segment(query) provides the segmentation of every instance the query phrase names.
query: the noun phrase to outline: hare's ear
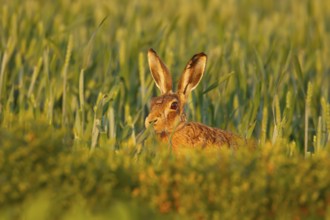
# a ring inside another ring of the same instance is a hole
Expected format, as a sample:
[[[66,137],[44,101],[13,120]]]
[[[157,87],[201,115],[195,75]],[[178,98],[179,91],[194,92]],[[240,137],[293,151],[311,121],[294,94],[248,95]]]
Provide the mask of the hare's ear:
[[[202,53],[200,53],[193,56],[186,66],[178,84],[178,93],[182,95],[186,99],[192,90],[196,88],[200,81],[204,73],[204,72],[206,65],[207,58],[206,54]]]
[[[148,57],[149,67],[152,74],[154,80],[157,86],[160,90],[162,94],[166,94],[167,93],[172,92],[172,79],[170,74],[169,71],[165,65],[161,60],[157,54],[153,49],[149,49],[148,52]]]

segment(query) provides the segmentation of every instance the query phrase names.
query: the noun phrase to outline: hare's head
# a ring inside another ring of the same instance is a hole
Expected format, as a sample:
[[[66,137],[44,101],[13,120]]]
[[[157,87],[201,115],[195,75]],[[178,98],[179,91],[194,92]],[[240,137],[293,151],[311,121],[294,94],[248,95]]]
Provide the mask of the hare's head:
[[[172,132],[180,123],[185,121],[184,106],[188,96],[193,89],[198,85],[203,75],[205,69],[207,57],[205,53],[200,53],[193,56],[186,66],[179,81],[177,93],[172,91],[172,80],[170,72],[153,49],[149,49],[148,54],[148,59],[150,70],[157,87],[158,87],[161,92],[160,96],[151,99],[150,113],[145,120],[145,126],[153,125],[153,127],[156,133],[168,132]]]

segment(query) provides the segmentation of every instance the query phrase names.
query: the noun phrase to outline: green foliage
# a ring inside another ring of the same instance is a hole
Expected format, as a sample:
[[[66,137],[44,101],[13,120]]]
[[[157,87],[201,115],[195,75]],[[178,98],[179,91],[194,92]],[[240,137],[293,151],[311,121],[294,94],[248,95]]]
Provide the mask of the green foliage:
[[[329,215],[329,179],[327,173],[330,137],[330,82],[329,78],[330,36],[330,2],[302,0],[278,1],[237,0],[229,1],[207,0],[159,1],[92,1],[40,1],[0,0],[0,202],[0,218],[61,218],[74,219],[105,218],[124,219],[152,217],[157,218],[242,218],[322,218]],[[258,145],[256,152],[205,151],[189,152],[180,156],[171,154],[167,146],[159,146],[150,130],[144,130],[144,119],[148,112],[148,102],[152,96],[158,94],[148,70],[146,52],[151,47],[156,50],[170,69],[176,82],[185,64],[193,54],[203,51],[208,55],[207,69],[201,83],[191,96],[186,109],[188,118],[216,127],[229,130],[256,141]]]
[[[0,216],[7,219],[14,218],[40,219],[79,218],[83,215],[85,219],[96,218],[145,219],[146,216],[156,218],[217,218],[231,219],[243,216],[248,219],[271,218],[324,217],[329,209],[330,183],[328,172],[330,152],[323,150],[307,160],[295,150],[292,144],[282,142],[275,145],[268,143],[258,150],[252,152],[243,148],[235,153],[229,149],[187,150],[178,155],[173,155],[165,148],[158,149],[156,156],[152,150],[142,150],[138,157],[132,157],[132,148],[115,151],[96,149],[93,153],[83,148],[72,148],[72,143],[66,141],[65,131],[61,131],[43,123],[33,121],[12,129],[0,131],[0,179],[1,183],[0,194]]]

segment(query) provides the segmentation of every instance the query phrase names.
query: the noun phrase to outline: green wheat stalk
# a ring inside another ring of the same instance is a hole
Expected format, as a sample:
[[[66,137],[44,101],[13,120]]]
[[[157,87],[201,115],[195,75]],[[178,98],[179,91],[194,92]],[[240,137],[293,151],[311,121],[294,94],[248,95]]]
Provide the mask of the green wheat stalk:
[[[140,84],[141,98],[142,114],[144,117],[144,107],[146,100],[146,93],[145,76],[145,67],[144,62],[145,64],[144,57],[144,53],[140,52],[139,55],[139,70]],[[145,118],[141,117],[141,123],[143,124],[144,119]]]
[[[82,135],[84,134],[85,122],[85,106],[84,89],[84,69],[81,69],[81,71],[79,77],[79,100],[80,106],[81,122],[80,135]]]
[[[260,141],[260,145],[263,146],[265,144],[267,132],[268,115],[268,111],[267,107],[264,107],[263,110],[262,117],[261,134]]]
[[[53,122],[53,115],[54,105],[53,98],[53,94],[50,77],[49,72],[49,50],[48,48],[44,51],[43,56],[43,66],[46,82],[46,117],[49,124],[52,124]]]
[[[27,97],[30,98],[32,94],[35,84],[36,81],[39,74],[40,70],[41,67],[43,62],[43,58],[41,57],[40,57],[37,64],[34,68],[32,76],[32,78],[28,92]]]
[[[319,115],[318,122],[316,137],[316,142],[314,146],[315,146],[315,153],[318,153],[320,150],[322,146],[322,117],[320,116]]]
[[[109,148],[113,150],[116,142],[116,136],[117,138],[116,131],[116,126],[115,111],[113,106],[111,105],[108,110],[107,115],[109,122],[108,136],[110,140],[110,144]]]
[[[281,113],[279,100],[278,95],[275,95],[274,101],[273,104],[274,123],[274,129],[272,141],[273,144],[280,138],[282,137],[282,124]]]
[[[327,133],[328,135],[328,139],[327,141],[329,144],[330,140],[330,103],[327,103],[324,98],[324,108],[323,106],[324,111],[323,109],[324,114],[324,118],[326,126]]]
[[[67,48],[64,65],[63,68],[62,72],[63,80],[63,91],[62,108],[62,124],[63,126],[66,125],[67,120],[66,119],[67,109],[66,103],[67,95],[66,91],[67,83],[67,77],[68,67],[70,60],[72,49],[72,45],[73,41],[72,36],[71,34],[69,37]]]
[[[307,94],[306,98],[305,107],[305,127],[304,144],[304,152],[305,156],[307,156],[308,146],[308,134],[309,122],[308,122],[310,111],[311,106],[312,92],[313,87],[311,83],[312,82],[308,82]]]
[[[5,51],[3,55],[2,60],[0,74],[0,102],[2,99],[2,94],[3,88],[2,88],[4,83],[5,73],[5,69],[8,59],[7,51]],[[1,101],[0,104],[0,113],[2,112],[1,109],[2,109],[1,106]]]

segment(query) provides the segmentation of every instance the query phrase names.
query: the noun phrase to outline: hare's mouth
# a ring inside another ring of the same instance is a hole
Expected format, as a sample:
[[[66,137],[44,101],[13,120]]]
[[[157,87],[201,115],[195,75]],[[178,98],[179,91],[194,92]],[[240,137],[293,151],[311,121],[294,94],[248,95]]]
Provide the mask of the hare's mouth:
[[[165,132],[167,132],[167,128],[162,127],[164,126],[158,125],[158,123],[156,122],[151,124],[150,124],[152,128],[155,132],[155,133],[159,134]]]
[[[145,121],[145,126],[146,128],[151,127],[155,130],[155,126],[157,125],[158,121],[158,119],[151,119],[147,118]]]
[[[149,126],[151,126],[154,130],[156,126],[157,128],[157,123],[158,125],[157,120],[156,118],[155,120],[149,121],[148,127]]]

